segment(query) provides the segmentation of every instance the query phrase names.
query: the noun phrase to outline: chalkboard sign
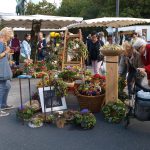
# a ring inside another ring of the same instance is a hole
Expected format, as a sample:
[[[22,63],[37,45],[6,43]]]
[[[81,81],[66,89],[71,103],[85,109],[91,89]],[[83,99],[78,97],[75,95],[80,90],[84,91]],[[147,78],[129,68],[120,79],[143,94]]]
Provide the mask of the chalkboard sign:
[[[62,102],[61,97],[55,95],[55,91],[53,90],[46,90],[48,91],[44,91],[44,100],[46,108],[50,108],[52,104],[52,107],[55,107],[62,106]]]
[[[39,92],[40,99],[42,110],[44,113],[44,103],[45,105],[45,110],[46,112],[50,112],[51,110],[56,111],[64,109],[67,109],[65,98],[66,97],[62,97],[56,96],[56,94],[53,87],[50,89],[50,87],[44,87],[44,91],[43,92],[43,88],[39,88],[39,90],[38,88]],[[51,108],[52,106],[52,110]]]

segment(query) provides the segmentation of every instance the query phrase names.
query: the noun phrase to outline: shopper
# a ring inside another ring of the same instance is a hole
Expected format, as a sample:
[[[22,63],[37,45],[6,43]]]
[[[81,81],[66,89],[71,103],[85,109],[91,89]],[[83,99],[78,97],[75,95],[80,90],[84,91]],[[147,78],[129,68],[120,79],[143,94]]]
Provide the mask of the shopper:
[[[0,117],[9,115],[10,114],[1,110],[4,109],[9,109],[13,107],[8,105],[7,104],[7,99],[9,91],[11,87],[10,82],[11,77],[12,79],[12,74],[8,59],[8,53],[10,52],[10,48],[5,44],[9,42],[10,42],[11,38],[13,38],[13,30],[10,28],[4,27],[6,28],[3,28],[0,32],[0,110],[1,108],[0,113]]]
[[[10,45],[11,49],[13,49],[14,50],[13,59],[15,62],[16,66],[20,65],[19,64],[20,50],[20,41],[17,36],[17,34],[15,34],[13,39],[11,40]]]
[[[132,46],[132,45],[127,42],[124,42],[123,47],[125,50],[125,54],[126,58],[125,62],[127,65],[127,73],[128,71],[127,79],[127,83],[128,91],[129,99],[133,98],[132,97],[133,91],[133,84],[135,81],[136,74],[137,72],[137,68],[142,67],[143,67],[143,64],[141,60],[141,56],[140,53],[135,50]]]
[[[95,32],[94,31],[91,35],[91,41],[89,45],[89,54],[92,62],[92,66],[94,71],[94,74],[98,74],[99,72],[100,67],[101,63],[100,61],[103,59],[101,59],[100,50],[100,42],[98,40],[97,33]]]
[[[140,72],[144,74],[146,73],[147,75],[148,83],[150,87],[150,44],[148,44],[144,41],[146,40],[140,39],[139,39],[134,43],[133,47],[139,52],[140,52],[142,61],[144,65],[144,67],[140,67],[138,68]]]
[[[30,59],[31,53],[31,48],[30,44],[31,36],[30,34],[27,34],[26,33],[25,38],[22,43],[21,46],[21,55],[23,59],[23,60],[28,59]]]

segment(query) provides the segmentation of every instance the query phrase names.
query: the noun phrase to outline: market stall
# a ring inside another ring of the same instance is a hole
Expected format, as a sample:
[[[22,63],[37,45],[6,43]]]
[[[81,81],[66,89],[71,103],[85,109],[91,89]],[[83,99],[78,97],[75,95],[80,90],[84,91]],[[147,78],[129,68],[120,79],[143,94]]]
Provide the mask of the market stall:
[[[115,53],[116,48],[111,46],[105,48],[106,53],[104,52],[105,53],[101,52],[106,56],[106,66],[107,70],[106,77],[106,103],[111,102],[116,102],[118,99],[118,56],[123,52],[120,48],[119,50],[121,51],[116,50],[119,51]],[[68,26],[68,29],[74,28],[91,27],[103,27],[101,26],[108,27],[112,27],[116,28],[138,24],[150,23],[150,19],[133,18],[119,17],[106,17],[102,18],[98,18],[86,20],[84,20],[80,23],[73,24]],[[108,53],[106,52],[110,51],[110,53]]]

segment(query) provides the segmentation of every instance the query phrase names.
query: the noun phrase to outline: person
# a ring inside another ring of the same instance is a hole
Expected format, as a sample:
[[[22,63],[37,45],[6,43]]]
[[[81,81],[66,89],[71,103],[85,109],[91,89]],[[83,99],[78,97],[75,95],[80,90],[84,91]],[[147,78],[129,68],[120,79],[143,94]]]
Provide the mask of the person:
[[[38,34],[38,59],[39,61],[44,60],[45,55],[44,52],[44,51],[46,48],[47,47],[46,40],[43,36],[43,34],[44,33],[40,32]]]
[[[9,47],[5,44],[10,41],[13,36],[13,30],[10,28],[7,27],[3,28],[0,32],[0,110],[1,108],[0,113],[0,117],[9,115],[9,113],[2,110],[13,108],[12,107],[12,106],[7,105],[7,99],[10,88],[11,88],[10,81],[12,77],[12,74],[8,59],[8,55],[11,50],[10,47]]]
[[[125,37],[123,33],[123,31],[120,31],[119,35],[119,39],[118,40],[119,45],[122,45],[125,41]]]
[[[105,37],[104,32],[99,32],[99,37],[100,39],[103,43],[102,47],[105,43],[106,45],[106,41]]]
[[[13,49],[14,50],[13,59],[15,62],[16,66],[19,66],[19,62],[20,52],[20,41],[17,37],[17,34],[15,34],[13,39],[11,40],[10,45],[11,49]]]
[[[21,55],[24,61],[25,58],[26,59],[30,59],[31,52],[31,48],[30,44],[31,36],[30,34],[26,34],[25,37],[25,38],[22,43],[21,46]]]
[[[141,39],[139,39],[134,43],[133,47],[141,54],[141,59],[144,65],[144,67],[139,67],[138,70],[143,74],[147,73],[145,74],[147,74],[148,84],[150,87],[150,44],[147,44],[145,40]]]
[[[137,68],[142,67],[143,67],[143,64],[141,60],[141,56],[140,53],[135,50],[129,42],[124,42],[123,45],[124,51],[125,49],[125,53],[124,55],[126,56],[125,60],[126,58],[125,62],[127,66],[127,70],[128,74],[127,76],[127,80],[128,94],[130,100],[132,98],[133,90],[133,84],[135,81],[136,74],[137,72]]]
[[[89,45],[89,53],[91,58],[93,70],[94,70],[94,74],[99,74],[99,71],[101,63],[100,60],[101,62],[100,48],[100,44],[98,40],[97,33],[96,32],[92,32],[91,37],[91,41]]]
[[[139,39],[138,33],[137,32],[133,32],[131,42],[132,46],[136,41],[137,40]]]

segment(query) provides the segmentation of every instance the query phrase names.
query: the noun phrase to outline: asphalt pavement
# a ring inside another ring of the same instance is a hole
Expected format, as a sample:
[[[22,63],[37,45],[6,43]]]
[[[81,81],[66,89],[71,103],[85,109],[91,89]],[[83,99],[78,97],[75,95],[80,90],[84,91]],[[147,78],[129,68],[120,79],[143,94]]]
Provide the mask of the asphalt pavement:
[[[141,122],[134,119],[131,120],[131,125],[125,130],[122,124],[111,124],[106,122],[101,114],[102,113],[96,114],[97,122],[96,126],[91,130],[82,130],[75,127],[69,125],[62,129],[58,129],[53,125],[45,125],[41,128],[36,129],[32,129],[27,126],[27,124],[24,125],[16,119],[15,113],[16,109],[10,111],[11,115],[7,117],[0,118],[0,150],[150,150],[150,145],[149,147],[150,139],[150,122]],[[19,87],[19,83],[17,79],[12,81],[12,87],[8,99],[9,104],[12,104],[16,106],[20,106]],[[78,108],[78,104],[76,98],[70,94],[66,99],[68,108]],[[23,98],[25,102],[29,99],[28,92],[28,86],[27,82],[23,79]],[[35,86],[38,80],[36,79],[31,81],[32,92],[36,90]]]

